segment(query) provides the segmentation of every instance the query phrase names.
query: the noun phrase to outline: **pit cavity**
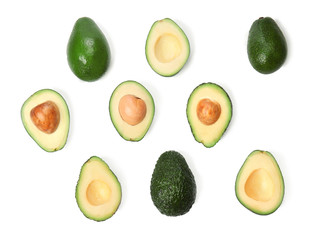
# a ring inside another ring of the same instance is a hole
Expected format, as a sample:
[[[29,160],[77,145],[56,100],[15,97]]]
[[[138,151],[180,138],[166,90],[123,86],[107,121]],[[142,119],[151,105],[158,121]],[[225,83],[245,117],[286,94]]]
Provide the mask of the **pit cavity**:
[[[86,195],[88,202],[92,205],[97,206],[101,205],[105,203],[110,199],[111,195],[111,190],[107,184],[103,181],[99,180],[93,180],[88,186],[87,190],[86,191]]]
[[[245,191],[248,197],[249,197],[257,201],[261,201],[264,202],[269,201],[272,197],[274,193],[274,188],[275,188],[273,180],[270,175],[265,169],[261,168],[260,168],[253,171],[248,178],[245,184]]]
[[[155,50],[155,55],[158,61],[162,63],[168,63],[172,61],[178,57],[180,55],[181,51],[181,46],[180,42],[177,37],[169,33],[167,33],[162,35],[157,39],[154,50]]]

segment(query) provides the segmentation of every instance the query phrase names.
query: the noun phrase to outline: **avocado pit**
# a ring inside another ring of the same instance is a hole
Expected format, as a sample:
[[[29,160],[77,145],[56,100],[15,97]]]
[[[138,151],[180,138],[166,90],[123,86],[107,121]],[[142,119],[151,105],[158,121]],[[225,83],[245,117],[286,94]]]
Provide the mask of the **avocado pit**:
[[[60,112],[58,106],[52,101],[47,101],[45,102],[40,104],[33,108],[30,113],[31,119],[35,126],[41,131],[47,134],[51,134],[55,132],[59,125],[60,121]]]
[[[140,123],[145,118],[147,109],[146,110],[146,105],[144,101],[140,98],[130,94],[129,94],[122,97],[119,102],[119,112],[121,117],[124,121],[130,125],[134,126]]]
[[[197,110],[196,108],[198,118],[202,123],[208,126],[214,124],[219,118],[221,114],[221,107],[219,103],[211,100],[207,98],[200,100],[197,106]]]

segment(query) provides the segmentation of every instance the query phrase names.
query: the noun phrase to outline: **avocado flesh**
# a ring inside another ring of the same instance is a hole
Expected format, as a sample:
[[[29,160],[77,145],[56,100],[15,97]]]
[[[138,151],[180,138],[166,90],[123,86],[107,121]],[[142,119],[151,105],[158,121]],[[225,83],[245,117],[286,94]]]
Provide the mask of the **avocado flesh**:
[[[145,51],[147,60],[152,69],[157,73],[163,76],[172,76],[178,73],[183,67],[187,61],[189,57],[190,53],[190,46],[189,41],[187,37],[181,28],[172,20],[167,18],[160,20],[156,21],[152,26],[147,37]]]
[[[265,74],[269,74],[275,72],[282,66],[285,61],[287,54],[287,45],[286,40],[281,30],[277,24],[273,19],[269,17],[260,18],[253,23],[250,29],[248,39],[247,47],[248,57],[250,62],[254,69],[261,73]]]
[[[236,195],[241,204],[254,213],[262,215],[267,215],[272,213],[278,209],[282,202],[284,195],[284,182],[282,174],[277,162],[270,152],[266,151],[254,150],[247,158],[238,173],[235,186]]]
[[[75,194],[77,203],[82,213],[88,218],[92,220],[99,221],[103,221],[113,216],[117,210],[120,204],[121,200],[121,187],[120,183],[115,175],[104,161],[100,157],[94,156],[87,161],[83,164],[81,169],[79,179],[77,183],[76,190]]]
[[[154,101],[150,93],[144,86],[137,82],[129,80],[121,83],[116,87],[111,96],[109,105],[109,109],[111,120],[115,128],[122,138],[128,141],[140,141],[145,136],[151,125],[154,116],[155,110],[155,106]],[[146,113],[144,117],[141,122],[135,125],[131,125],[123,120],[119,111],[119,103],[122,98],[127,95],[131,95],[143,100],[146,106]]]
[[[93,81],[97,80],[105,73],[109,66],[110,60],[110,51],[109,46],[107,40],[101,30],[93,20],[87,17],[84,17],[77,20],[74,26],[68,42],[67,51],[68,64],[73,73],[80,79],[86,81]]]
[[[169,216],[177,216],[185,214],[190,210],[195,201],[196,195],[196,185],[194,177],[184,157],[179,153],[175,151],[167,151],[162,154],[157,161],[152,175],[150,189],[151,197],[154,204],[159,211],[163,214]]]
[[[230,99],[228,95],[223,88],[218,85],[214,83],[203,83],[196,87],[191,94],[188,100],[186,112],[188,121],[193,135],[196,141],[203,144],[204,146],[209,148],[214,146],[220,139],[228,127],[232,117],[232,104]],[[204,100],[208,100],[216,103],[220,108],[220,114],[217,120],[215,118],[215,122],[208,125],[202,122],[198,116],[198,112],[197,111],[199,103]]]
[[[67,139],[69,130],[70,120],[69,110],[67,104],[62,96],[57,92],[53,90],[49,89],[43,89],[36,92],[27,99],[24,103],[21,109],[21,116],[23,124],[25,128],[28,133],[39,146],[43,149],[48,152],[53,152],[61,149],[65,146]],[[36,126],[32,120],[31,115],[32,110],[38,106],[49,101],[54,103],[58,108],[60,116],[60,120],[58,125],[56,129],[51,133],[47,133]]]

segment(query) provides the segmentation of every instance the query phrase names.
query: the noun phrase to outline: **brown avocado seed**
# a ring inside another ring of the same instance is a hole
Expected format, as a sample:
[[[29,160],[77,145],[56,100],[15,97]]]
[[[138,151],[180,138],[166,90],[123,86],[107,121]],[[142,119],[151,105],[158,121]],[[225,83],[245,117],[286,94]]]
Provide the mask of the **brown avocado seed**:
[[[125,122],[133,126],[139,124],[144,118],[146,114],[146,105],[144,101],[140,98],[129,94],[124,96],[120,99],[119,106],[119,111],[120,115]]]
[[[60,121],[60,114],[58,106],[53,102],[51,101],[47,101],[45,102],[40,104],[33,108],[30,113],[31,119],[35,126],[40,130],[45,133],[50,134],[54,132],[55,132],[59,125]]]
[[[200,101],[197,106],[197,110],[196,108],[198,118],[203,124],[208,125],[214,124],[219,118],[221,113],[221,108],[220,104],[207,98],[201,100]]]

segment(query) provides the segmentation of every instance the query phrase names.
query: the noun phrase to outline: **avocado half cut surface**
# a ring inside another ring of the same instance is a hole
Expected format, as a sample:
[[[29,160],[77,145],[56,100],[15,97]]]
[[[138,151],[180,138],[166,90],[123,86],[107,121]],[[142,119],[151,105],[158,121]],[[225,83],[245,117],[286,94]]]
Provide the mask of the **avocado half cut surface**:
[[[53,90],[49,89],[44,89],[36,92],[27,99],[24,103],[21,109],[21,116],[23,124],[25,128],[28,133],[39,146],[47,152],[51,152],[59,150],[63,148],[66,143],[68,135],[70,122],[70,116],[68,107],[66,102],[62,96],[57,92]]]
[[[202,143],[204,146],[209,148],[214,146],[220,139],[228,127],[232,117],[232,104],[230,99],[228,95],[224,89],[218,85],[214,83],[203,83],[196,87],[191,94],[188,100],[186,112],[188,121],[193,135],[196,141]]]
[[[67,58],[69,66],[73,73],[80,79],[86,81],[94,81],[99,79],[107,70],[109,66],[110,60],[110,49],[106,38],[101,30],[94,21],[90,18],[86,17],[82,17],[77,20],[74,26],[69,39],[67,47]]]
[[[268,17],[262,17],[253,22],[249,32],[247,46],[247,51],[249,60],[253,68],[259,72],[263,74],[268,74],[272,73],[276,71],[284,64],[287,54],[287,45],[286,40],[281,30],[277,24],[272,18]]]
[[[235,185],[235,190],[237,198],[241,204],[251,211],[257,214],[264,215],[270,214],[277,210],[283,201],[284,193],[284,182],[282,174],[277,161],[271,153],[267,151],[255,150],[246,159],[238,173]]]
[[[97,221],[103,221],[113,216],[117,210],[120,204],[122,195],[120,183],[115,175],[111,170],[107,164],[100,158],[96,156],[92,156],[89,160],[85,162],[81,168],[79,179],[76,186],[76,192],[75,194],[77,203],[82,213],[88,218]]]
[[[151,198],[154,204],[159,211],[163,214],[169,216],[178,216],[186,214],[190,210],[193,205],[195,201],[197,191],[194,176],[187,163],[184,157],[179,153],[179,152],[173,151],[167,151],[160,155],[159,159],[157,161],[152,175],[150,189]]]
[[[139,83],[135,81],[130,80],[122,83],[117,86],[113,92],[111,96],[109,105],[109,109],[111,120],[113,124],[120,136],[126,140],[131,141],[140,141],[145,135],[149,129],[151,125],[154,116],[155,110],[155,106],[154,101],[150,93],[144,86]]]
[[[187,61],[189,57],[190,53],[190,46],[189,41],[186,35],[182,29],[172,20],[167,18],[160,20],[156,21],[152,26],[147,37],[145,49],[146,57],[149,64],[154,71],[159,74],[163,76],[172,76],[178,73],[183,67]]]

